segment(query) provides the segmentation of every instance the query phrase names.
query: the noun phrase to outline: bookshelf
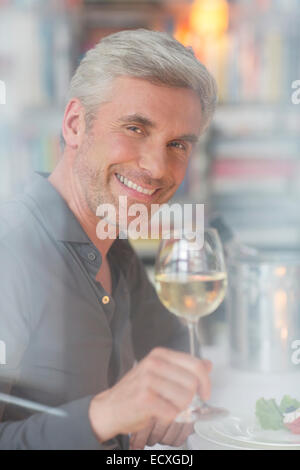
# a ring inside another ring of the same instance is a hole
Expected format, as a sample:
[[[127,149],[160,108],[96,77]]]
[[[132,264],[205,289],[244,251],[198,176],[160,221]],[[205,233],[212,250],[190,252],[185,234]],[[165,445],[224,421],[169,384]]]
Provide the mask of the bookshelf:
[[[61,1],[55,0],[36,0],[30,1],[8,0],[0,5],[0,79],[6,84],[6,104],[0,107],[0,201],[6,200],[14,194],[21,191],[33,171],[52,171],[60,155],[59,140],[64,108],[65,96],[77,51],[78,10],[80,2],[76,0]]]
[[[212,126],[211,138],[207,150],[209,156],[210,202],[212,211],[222,214],[244,243],[270,248],[300,246],[300,221],[297,208],[300,184],[300,107],[292,102],[293,84],[300,76],[300,12],[298,2],[279,0],[228,0],[226,12],[224,0],[215,0],[211,3],[205,0],[195,0],[190,16],[177,24],[176,35],[185,44],[194,47],[200,60],[205,63],[217,80],[219,89],[219,105]],[[219,30],[211,28],[209,34],[195,20],[210,11],[213,3],[220,25]]]
[[[223,214],[245,243],[268,248],[299,246],[300,240],[300,220],[297,208],[300,186],[300,107],[292,103],[293,83],[300,75],[300,12],[295,2],[286,2],[279,0],[270,2],[244,1],[232,2],[229,27],[227,34],[227,53],[222,65],[219,78],[222,82],[221,93],[221,101],[214,120],[213,131],[214,137],[209,145],[212,158],[211,174],[212,194],[211,202],[214,210]]]

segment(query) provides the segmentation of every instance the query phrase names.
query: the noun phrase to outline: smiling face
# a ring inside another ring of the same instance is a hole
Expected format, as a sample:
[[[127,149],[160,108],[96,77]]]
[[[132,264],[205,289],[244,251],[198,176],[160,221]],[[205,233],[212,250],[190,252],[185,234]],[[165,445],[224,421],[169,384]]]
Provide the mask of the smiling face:
[[[174,194],[183,180],[189,160],[201,131],[201,108],[200,101],[195,92],[190,89],[158,86],[144,80],[128,77],[121,77],[115,80],[113,88],[106,102],[100,106],[97,116],[91,129],[85,137],[77,153],[74,164],[74,172],[84,194],[87,204],[95,215],[98,204],[109,203],[119,208],[119,196],[127,196],[128,207],[134,203],[142,203],[147,206],[149,214],[151,204],[161,204],[167,202]]]

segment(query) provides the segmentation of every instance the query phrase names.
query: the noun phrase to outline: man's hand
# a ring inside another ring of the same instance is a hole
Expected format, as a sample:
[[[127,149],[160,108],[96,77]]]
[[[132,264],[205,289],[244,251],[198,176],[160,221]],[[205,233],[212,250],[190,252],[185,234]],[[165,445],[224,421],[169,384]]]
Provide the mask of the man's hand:
[[[169,425],[153,419],[150,425],[140,431],[131,435],[130,442],[130,449],[135,450],[142,450],[146,445],[151,447],[157,444],[179,447],[183,445],[189,435],[194,432],[194,423],[180,423],[174,422]]]
[[[90,424],[101,443],[119,434],[133,434],[153,424],[153,420],[159,420],[162,426],[169,426],[175,419],[178,413],[186,409],[191,402],[194,395],[198,393],[203,400],[208,400],[210,395],[210,387],[209,372],[212,365],[207,361],[201,360],[185,353],[162,348],[155,348],[117,383],[111,388],[95,396],[91,401],[89,412]]]
[[[167,425],[159,420],[152,419],[150,424],[145,428],[131,435],[130,440],[130,449],[135,450],[143,449],[146,445],[151,447],[157,444],[178,447],[182,446],[190,434],[191,435],[194,431],[194,423],[180,423],[174,422],[169,425]],[[204,365],[209,373],[211,371],[212,365],[209,361],[203,360]]]

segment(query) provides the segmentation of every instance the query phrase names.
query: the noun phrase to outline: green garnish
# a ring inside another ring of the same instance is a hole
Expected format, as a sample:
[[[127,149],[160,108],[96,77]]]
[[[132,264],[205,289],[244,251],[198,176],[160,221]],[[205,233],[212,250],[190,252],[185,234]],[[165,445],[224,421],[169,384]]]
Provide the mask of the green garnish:
[[[289,408],[294,408],[295,410],[299,408],[300,408],[300,403],[298,400],[294,399],[287,395],[285,395],[282,399],[279,406],[281,413],[285,413]]]
[[[283,424],[283,416],[279,408],[276,403],[275,399],[264,400],[264,398],[260,398],[256,403],[256,416],[258,419],[260,424],[263,429],[267,429],[278,430],[284,427]]]
[[[256,410],[255,414],[262,428],[265,429],[279,430],[280,429],[285,428],[283,421],[284,416],[283,415],[290,410],[300,408],[300,402],[297,400],[286,395],[282,398],[279,407],[274,399],[267,400],[261,397],[256,403]]]

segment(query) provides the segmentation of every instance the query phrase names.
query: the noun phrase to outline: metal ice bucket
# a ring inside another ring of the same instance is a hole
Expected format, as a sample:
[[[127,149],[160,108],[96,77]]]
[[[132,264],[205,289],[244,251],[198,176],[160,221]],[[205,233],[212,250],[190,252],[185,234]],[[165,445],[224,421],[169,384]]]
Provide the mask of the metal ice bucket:
[[[241,253],[236,253],[227,260],[228,275],[229,279],[226,307],[230,336],[230,355],[231,363],[234,367],[245,370],[267,372],[281,372],[294,370],[300,372],[300,365],[293,361],[295,342],[300,340],[300,250],[298,251],[261,251],[255,256],[247,256]]]

